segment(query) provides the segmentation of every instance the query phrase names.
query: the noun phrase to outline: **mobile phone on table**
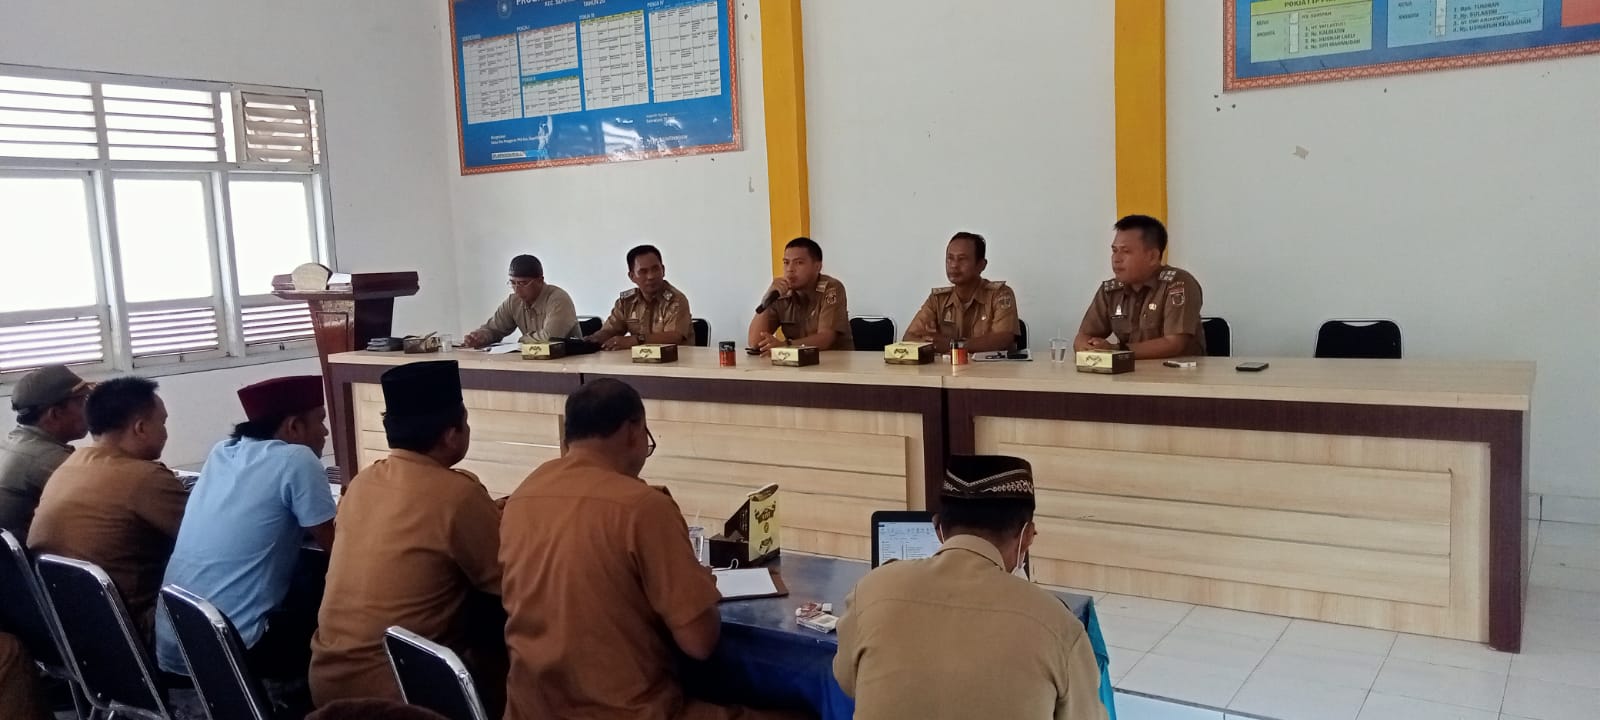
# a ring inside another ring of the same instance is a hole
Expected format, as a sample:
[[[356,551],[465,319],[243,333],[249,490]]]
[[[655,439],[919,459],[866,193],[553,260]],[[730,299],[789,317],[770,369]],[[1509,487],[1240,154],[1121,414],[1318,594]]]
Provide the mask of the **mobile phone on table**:
[[[1236,370],[1242,372],[1259,372],[1269,368],[1269,363],[1265,362],[1244,362],[1236,365]]]

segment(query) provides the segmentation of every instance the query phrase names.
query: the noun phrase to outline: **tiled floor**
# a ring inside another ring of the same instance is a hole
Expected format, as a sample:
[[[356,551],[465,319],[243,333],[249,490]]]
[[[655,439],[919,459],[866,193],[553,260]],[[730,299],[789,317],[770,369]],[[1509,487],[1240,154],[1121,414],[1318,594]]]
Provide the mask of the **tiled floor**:
[[[1533,526],[1535,553],[1525,624],[1524,652],[1514,655],[1495,652],[1484,645],[1145,599],[1093,593],[1112,658],[1111,671],[1114,686],[1139,695],[1118,694],[1119,717],[1123,720],[1220,720],[1231,712],[1281,720],[1600,720],[1600,526],[1545,522]],[[1161,703],[1137,695],[1174,699],[1184,704]]]

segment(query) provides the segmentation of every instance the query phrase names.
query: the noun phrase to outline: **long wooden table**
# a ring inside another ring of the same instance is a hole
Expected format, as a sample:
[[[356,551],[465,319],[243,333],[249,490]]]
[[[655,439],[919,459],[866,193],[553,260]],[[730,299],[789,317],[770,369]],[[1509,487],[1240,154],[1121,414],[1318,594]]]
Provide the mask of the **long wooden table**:
[[[749,489],[771,481],[783,486],[785,547],[860,560],[870,555],[868,515],[875,509],[924,508],[936,503],[945,452],[1013,453],[1033,462],[1039,496],[1034,575],[1046,583],[1490,643],[1501,650],[1519,650],[1529,551],[1526,541],[1527,433],[1534,369],[1530,363],[1273,359],[1266,373],[1236,373],[1230,359],[1202,359],[1198,369],[1174,369],[1143,361],[1133,374],[1099,377],[1045,361],[887,367],[875,353],[825,353],[819,367],[783,369],[741,354],[737,368],[718,368],[713,350],[682,347],[680,363],[640,366],[619,352],[542,362],[464,352],[443,356],[460,361],[475,437],[466,463],[497,494],[509,493],[538,463],[558,455],[563,395],[595,377],[618,377],[640,390],[660,446],[644,474],[670,487],[688,517],[724,518]],[[377,378],[389,365],[442,356],[349,353],[331,358],[334,447],[347,477],[385,452]]]

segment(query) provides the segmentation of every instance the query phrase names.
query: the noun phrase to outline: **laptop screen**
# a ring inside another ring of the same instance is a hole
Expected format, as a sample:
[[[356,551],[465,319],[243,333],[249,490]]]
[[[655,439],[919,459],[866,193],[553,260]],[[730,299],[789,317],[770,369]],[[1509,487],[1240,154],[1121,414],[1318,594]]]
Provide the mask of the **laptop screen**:
[[[931,517],[922,518],[908,517],[875,517],[873,537],[875,547],[873,568],[892,560],[908,560],[930,557],[937,552],[941,544],[937,536]]]

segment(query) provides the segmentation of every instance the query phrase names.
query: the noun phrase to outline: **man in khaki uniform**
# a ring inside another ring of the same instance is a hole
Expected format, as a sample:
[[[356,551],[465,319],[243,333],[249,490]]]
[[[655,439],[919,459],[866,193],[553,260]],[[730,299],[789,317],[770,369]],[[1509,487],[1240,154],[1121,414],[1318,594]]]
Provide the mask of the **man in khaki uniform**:
[[[711,656],[720,636],[719,592],[710,570],[697,562],[679,506],[665,493],[638,478],[654,446],[639,393],[621,381],[604,378],[584,385],[565,402],[564,456],[543,464],[528,477],[507,502],[501,530],[501,563],[504,570],[504,601],[509,617],[504,631],[512,659],[505,719],[585,718],[591,720],[720,720],[786,717],[688,699],[674,674],[678,652],[701,661]]]
[[[1018,331],[1018,311],[1014,292],[1002,281],[986,281],[981,274],[987,267],[985,239],[979,234],[958,231],[948,243],[945,261],[947,277],[951,285],[934,289],[908,326],[903,338],[907,341],[933,342],[938,352],[949,352],[952,340],[963,339],[968,352],[989,352],[1014,350]]]
[[[603,350],[622,350],[641,344],[692,344],[694,340],[688,299],[676,288],[664,280],[665,270],[659,249],[651,245],[640,245],[628,251],[629,278],[637,287],[622,293],[601,329],[584,339],[601,344]]]
[[[513,291],[484,325],[468,334],[463,340],[464,346],[480,348],[495,344],[514,332],[521,332],[519,342],[537,342],[579,336],[577,317],[573,301],[565,290],[545,282],[542,264],[535,256],[519,255],[512,259],[509,270],[509,284]]]
[[[500,594],[499,510],[476,476],[450,468],[465,457],[471,439],[455,361],[432,361],[391,368],[380,377],[386,406],[383,422],[391,453],[351,479],[338,512],[338,538],[331,553],[309,675],[312,697],[318,706],[345,698],[402,698],[381,641],[388,626],[398,625],[454,649],[472,667],[487,708],[495,718],[504,684],[504,644],[497,631],[493,642],[480,646],[467,642],[471,629],[462,609],[471,591]]]
[[[99,384],[89,395],[85,408],[87,425],[95,444],[75,451],[53,474],[44,491],[30,532],[29,547],[36,554],[49,553],[91,562],[101,567],[113,579],[142,638],[152,641],[157,594],[180,527],[188,497],[187,490],[172,471],[158,461],[167,441],[167,411],[152,380],[127,376]]]
[[[1116,233],[1111,247],[1114,278],[1102,283],[1084,317],[1074,343],[1077,350],[1104,349],[1130,349],[1137,359],[1158,359],[1179,356],[1205,355],[1204,335],[1201,325],[1202,289],[1193,276],[1184,270],[1163,265],[1161,259],[1167,247],[1167,231],[1159,221],[1148,216],[1132,215],[1121,219],[1114,226]]]
[[[854,345],[849,320],[847,296],[844,286],[835,278],[822,274],[822,250],[817,243],[807,237],[799,237],[787,243],[783,259],[784,275],[774,279],[750,325],[748,335],[749,346],[767,352],[776,346],[812,346],[824,350],[854,350]],[[784,337],[780,340],[775,334],[780,328]]]
[[[84,408],[91,386],[65,366],[55,365],[40,368],[24,375],[17,383],[11,398],[12,407],[16,411],[17,425],[0,443],[0,527],[12,532],[19,542],[26,545],[30,528],[45,485],[52,473],[66,460],[74,449],[67,443],[84,438],[88,433]]]
[[[847,612],[839,623],[834,675],[843,691],[856,699],[856,720],[1004,718],[1011,720],[1097,720],[1108,715],[1099,697],[1100,675],[1091,641],[1082,624],[1058,598],[1013,573],[1036,535],[1032,520],[1035,504],[1030,465],[1020,458],[997,456],[952,456],[948,463],[936,527],[943,545],[933,558],[889,563],[866,575],[847,598]]]

